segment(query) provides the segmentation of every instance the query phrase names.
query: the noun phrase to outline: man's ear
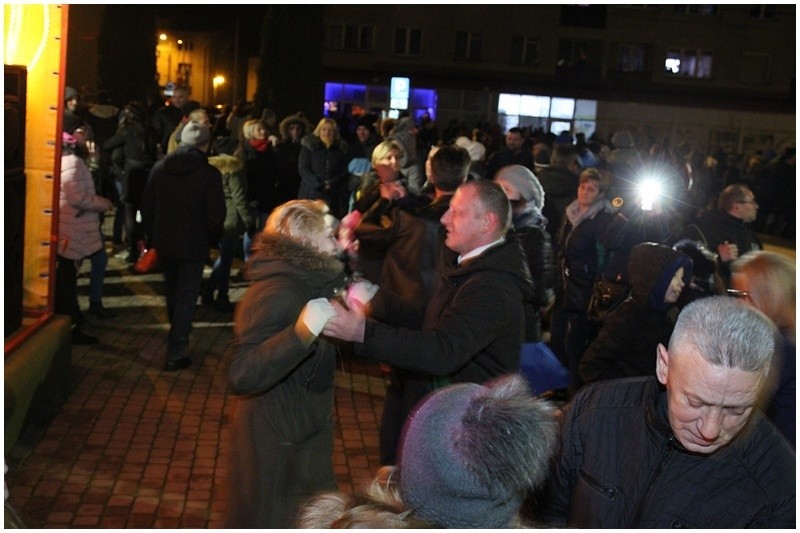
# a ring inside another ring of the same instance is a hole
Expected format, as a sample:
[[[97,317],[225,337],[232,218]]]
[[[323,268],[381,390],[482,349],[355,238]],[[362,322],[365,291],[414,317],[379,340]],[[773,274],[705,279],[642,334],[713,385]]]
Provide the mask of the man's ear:
[[[666,385],[669,362],[669,354],[666,348],[663,344],[659,343],[657,346],[657,362],[656,374],[659,381],[662,385]]]
[[[483,216],[482,224],[484,232],[488,233],[494,229],[498,224],[498,219],[497,215],[493,212],[487,210]]]

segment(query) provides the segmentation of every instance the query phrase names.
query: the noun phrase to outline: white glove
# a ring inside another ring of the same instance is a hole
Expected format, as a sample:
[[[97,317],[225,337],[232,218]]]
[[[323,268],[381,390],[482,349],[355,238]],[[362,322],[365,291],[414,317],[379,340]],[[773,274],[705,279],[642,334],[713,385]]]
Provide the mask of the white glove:
[[[317,298],[308,302],[304,307],[298,319],[305,325],[314,336],[318,336],[323,329],[328,320],[335,315],[334,309],[330,303],[326,298]]]
[[[362,307],[367,305],[379,289],[378,285],[372,283],[365,279],[363,279],[350,284],[347,289],[346,299],[348,306],[352,308],[354,301],[358,302]]]

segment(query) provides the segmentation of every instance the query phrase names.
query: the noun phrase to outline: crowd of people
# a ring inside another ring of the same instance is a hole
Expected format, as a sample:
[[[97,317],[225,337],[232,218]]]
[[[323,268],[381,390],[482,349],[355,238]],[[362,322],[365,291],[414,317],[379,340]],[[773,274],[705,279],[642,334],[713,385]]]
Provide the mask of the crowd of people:
[[[190,336],[197,300],[235,318],[229,383],[238,400],[231,430],[232,453],[229,527],[504,527],[528,525],[598,527],[795,527],[795,265],[762,248],[758,232],[794,238],[794,148],[753,155],[741,169],[723,148],[710,155],[620,131],[607,139],[513,127],[503,135],[498,126],[450,124],[440,132],[431,117],[387,119],[366,115],[351,124],[324,117],[314,126],[301,112],[278,120],[270,109],[257,116],[245,101],[218,115],[190,100],[186,88],[177,87],[166,105],[151,113],[134,101],[114,115],[107,94],[80,108],[76,90],[66,91],[55,311],[74,317],[73,342],[93,342],[82,330],[75,283],[77,261],[92,258],[91,312],[105,319],[114,317],[102,304],[102,276],[107,260],[99,216],[116,208],[113,240],[134,264],[144,247],[158,250],[170,323],[164,372],[191,367]],[[367,493],[338,495],[332,463],[334,370],[339,353],[366,357],[387,367],[389,382],[380,431],[381,470]],[[569,374],[569,386],[536,398],[519,374],[521,346],[544,342]],[[232,263],[241,255],[247,292],[236,306],[227,296]],[[614,298],[597,300],[601,284]]]

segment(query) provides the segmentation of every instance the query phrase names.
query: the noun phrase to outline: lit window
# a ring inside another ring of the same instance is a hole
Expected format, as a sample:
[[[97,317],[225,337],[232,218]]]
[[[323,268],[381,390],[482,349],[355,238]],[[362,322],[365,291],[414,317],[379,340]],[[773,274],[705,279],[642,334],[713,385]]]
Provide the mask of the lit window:
[[[680,76],[707,79],[712,77],[713,71],[713,54],[709,51],[689,49],[673,49],[668,51],[665,61],[665,71],[669,74]]]

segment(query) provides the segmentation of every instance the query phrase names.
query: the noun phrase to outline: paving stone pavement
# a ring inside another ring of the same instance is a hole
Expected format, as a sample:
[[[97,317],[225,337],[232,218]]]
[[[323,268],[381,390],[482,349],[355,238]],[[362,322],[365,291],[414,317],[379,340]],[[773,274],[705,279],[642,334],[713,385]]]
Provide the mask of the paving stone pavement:
[[[194,363],[188,369],[173,373],[162,372],[168,327],[161,274],[135,275],[121,258],[110,256],[104,291],[104,305],[117,314],[117,318],[101,320],[87,314],[86,332],[101,339],[99,344],[72,347],[71,393],[67,401],[49,422],[26,432],[9,455],[6,479],[10,492],[9,502],[29,528],[223,528],[226,510],[229,418],[236,400],[228,391],[227,370],[231,359],[227,349],[232,339],[232,316],[198,304],[189,351]],[[380,365],[343,354],[336,372],[334,466],[340,490],[351,493],[371,479],[378,467],[378,427],[387,385]],[[82,309],[88,309],[88,262],[84,262],[79,279],[79,297]],[[233,277],[230,294],[234,303],[245,293],[247,283]]]

